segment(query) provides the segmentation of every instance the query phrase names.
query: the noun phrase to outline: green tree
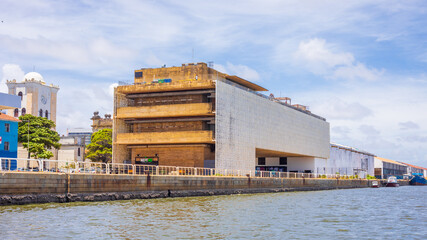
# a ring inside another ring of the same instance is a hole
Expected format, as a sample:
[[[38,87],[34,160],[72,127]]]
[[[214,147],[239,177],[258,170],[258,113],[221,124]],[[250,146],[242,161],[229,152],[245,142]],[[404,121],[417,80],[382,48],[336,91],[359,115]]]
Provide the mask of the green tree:
[[[26,114],[18,118],[22,121],[18,123],[18,142],[23,144],[23,148],[29,149],[29,157],[49,159],[49,158],[53,157],[53,153],[47,150],[54,148],[59,149],[61,145],[59,143],[60,137],[58,133],[54,130],[55,126],[54,122],[43,117],[37,117],[30,114]]]
[[[112,129],[102,129],[92,134],[91,138],[91,142],[87,147],[87,153],[86,157],[95,162],[100,162],[107,163],[111,162],[112,156]]]

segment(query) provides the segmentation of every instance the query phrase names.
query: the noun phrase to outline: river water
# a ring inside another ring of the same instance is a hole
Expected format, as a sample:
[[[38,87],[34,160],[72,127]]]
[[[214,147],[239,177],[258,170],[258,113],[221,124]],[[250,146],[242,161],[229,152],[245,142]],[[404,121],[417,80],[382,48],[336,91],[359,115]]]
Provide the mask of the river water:
[[[218,196],[138,200],[86,203],[42,204],[0,207],[0,239],[53,239],[57,238],[82,239],[248,239],[427,239],[427,186],[406,186],[395,188],[373,188],[338,190],[303,192]]]

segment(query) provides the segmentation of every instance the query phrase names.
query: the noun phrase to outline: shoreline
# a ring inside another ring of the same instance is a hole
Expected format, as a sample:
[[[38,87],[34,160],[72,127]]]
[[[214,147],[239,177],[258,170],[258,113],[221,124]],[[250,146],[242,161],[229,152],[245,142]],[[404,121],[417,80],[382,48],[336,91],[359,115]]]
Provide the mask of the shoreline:
[[[57,194],[30,194],[8,195],[0,195],[0,206],[33,204],[54,203],[83,202],[97,202],[123,200],[146,199],[167,198],[190,197],[205,196],[228,195],[246,194],[267,193],[294,192],[311,191],[338,190],[344,189],[365,188],[370,186],[364,187],[321,187],[323,188],[315,187],[289,188],[263,188],[259,189],[255,188],[251,189],[222,189],[200,190],[182,190],[160,191],[132,192],[117,192],[95,193],[79,193]]]

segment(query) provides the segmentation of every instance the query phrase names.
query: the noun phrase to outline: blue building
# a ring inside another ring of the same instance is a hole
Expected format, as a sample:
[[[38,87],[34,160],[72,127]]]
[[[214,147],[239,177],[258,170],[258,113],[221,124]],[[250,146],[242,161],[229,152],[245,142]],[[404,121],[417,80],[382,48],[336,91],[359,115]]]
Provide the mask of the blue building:
[[[19,119],[7,115],[2,111],[9,109],[21,108],[21,98],[18,96],[2,93],[0,93],[0,158],[17,158],[18,136],[18,125]],[[9,169],[14,166],[16,169],[16,160],[2,160],[1,162],[0,169]]]
[[[18,136],[18,123],[20,120],[16,118],[7,115],[3,113],[0,113],[0,158],[17,158]]]

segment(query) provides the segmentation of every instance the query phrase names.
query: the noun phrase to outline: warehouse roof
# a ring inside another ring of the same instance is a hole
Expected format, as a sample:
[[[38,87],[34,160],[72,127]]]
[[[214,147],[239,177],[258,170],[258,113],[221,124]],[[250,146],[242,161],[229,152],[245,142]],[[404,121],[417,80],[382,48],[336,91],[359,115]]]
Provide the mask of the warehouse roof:
[[[374,157],[384,162],[390,163],[403,166],[408,166],[404,164],[393,160],[383,158],[379,157]]]

